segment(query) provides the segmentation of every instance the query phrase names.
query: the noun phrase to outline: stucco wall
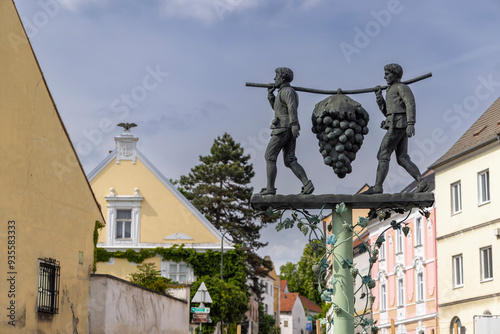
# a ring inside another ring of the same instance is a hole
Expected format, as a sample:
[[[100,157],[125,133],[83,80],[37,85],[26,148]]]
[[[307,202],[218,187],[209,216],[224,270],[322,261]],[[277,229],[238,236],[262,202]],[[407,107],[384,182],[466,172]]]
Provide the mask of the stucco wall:
[[[93,265],[93,233],[96,220],[104,221],[65,130],[12,1],[2,0],[0,4],[0,96],[2,121],[0,125],[2,136],[1,151],[5,160],[0,166],[0,204],[0,243],[2,250],[0,265],[3,271],[0,283],[0,333],[87,333],[90,275]],[[60,263],[59,310],[58,314],[51,315],[37,312],[38,270],[38,260],[52,258]]]
[[[438,228],[437,226],[439,298],[439,333],[449,333],[452,320],[457,316],[469,333],[473,331],[473,315],[482,315],[485,311],[500,315],[499,300],[500,288],[498,282],[498,276],[500,272],[500,264],[498,260],[499,248],[499,242],[494,233],[495,228],[500,228],[500,215],[497,210],[500,205],[500,188],[498,188],[500,171],[500,149],[497,142],[475,152],[473,156],[467,156],[436,170],[436,202],[440,204],[437,213]],[[481,282],[480,269],[480,248],[490,246],[492,247],[493,261],[493,279]],[[489,169],[490,181],[490,203],[478,205],[478,173]],[[451,214],[451,184],[461,181],[462,209],[461,213]],[[452,257],[461,254],[463,259],[463,286],[454,288]]]
[[[108,275],[92,275],[90,289],[90,333],[97,334],[124,334],[143,333],[154,334],[158,333],[179,334],[189,333],[189,303],[173,297],[167,296],[139,287],[128,282]]]

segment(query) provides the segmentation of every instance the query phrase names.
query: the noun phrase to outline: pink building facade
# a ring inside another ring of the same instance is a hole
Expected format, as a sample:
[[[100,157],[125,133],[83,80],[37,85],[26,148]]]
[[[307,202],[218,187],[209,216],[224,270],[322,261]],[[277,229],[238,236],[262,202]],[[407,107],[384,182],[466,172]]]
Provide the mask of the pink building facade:
[[[372,308],[372,314],[382,334],[390,333],[392,319],[394,322],[397,334],[432,334],[437,333],[438,318],[436,239],[436,231],[435,208],[427,208],[431,215],[427,218],[414,209],[406,221],[411,230],[406,237],[401,229],[395,230],[391,228],[384,232],[393,220],[401,221],[409,214],[395,215],[381,222],[377,219],[370,222],[368,229],[370,244],[374,245],[382,232],[386,238],[379,251],[379,260],[373,265],[372,276],[376,281],[376,286],[372,291],[376,298]],[[433,179],[433,173],[426,177]],[[411,189],[410,185],[406,190]]]

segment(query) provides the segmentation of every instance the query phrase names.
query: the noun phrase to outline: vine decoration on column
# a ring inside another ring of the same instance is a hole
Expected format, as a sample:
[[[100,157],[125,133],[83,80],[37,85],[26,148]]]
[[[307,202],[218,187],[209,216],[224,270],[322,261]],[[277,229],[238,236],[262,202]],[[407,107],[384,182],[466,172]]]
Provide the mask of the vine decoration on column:
[[[374,320],[368,318],[366,310],[370,309],[375,301],[375,297],[371,290],[376,287],[376,282],[372,275],[373,266],[377,261],[380,248],[385,240],[384,233],[390,229],[401,229],[406,238],[410,230],[408,220],[414,208],[418,208],[419,213],[427,218],[431,215],[427,209],[410,204],[403,208],[387,208],[385,204],[383,208],[372,208],[366,217],[359,217],[357,223],[353,225],[343,219],[342,214],[346,212],[347,208],[344,202],[336,205],[332,213],[338,216],[342,222],[344,230],[349,231],[360,240],[359,253],[369,252],[369,269],[367,275],[362,275],[351,260],[339,257],[335,252],[336,248],[345,242],[352,241],[352,238],[339,243],[336,235],[332,233],[333,225],[333,219],[329,222],[324,221],[323,209],[317,214],[313,214],[304,209],[296,209],[292,208],[277,210],[270,208],[266,211],[268,215],[279,213],[280,219],[276,227],[276,231],[297,227],[307,239],[319,260],[310,267],[317,279],[318,290],[321,294],[322,301],[332,304],[331,310],[336,314],[343,312],[350,314],[349,310],[345,310],[332,301],[333,289],[337,286],[341,287],[344,283],[333,276],[331,259],[336,259],[342,264],[343,268],[349,268],[354,280],[360,276],[361,284],[354,292],[353,298],[359,294],[359,298],[365,300],[363,312],[354,313],[353,319],[355,328],[360,327],[367,331],[371,329],[371,334],[377,334],[379,330]],[[377,218],[381,221],[389,221],[388,225],[378,237],[373,245],[363,240],[360,235],[370,222]],[[333,324],[334,318],[330,315],[320,320],[321,324],[327,324],[327,331]],[[403,214],[408,213],[401,221],[389,220],[393,214]],[[323,227],[320,223],[326,222]]]

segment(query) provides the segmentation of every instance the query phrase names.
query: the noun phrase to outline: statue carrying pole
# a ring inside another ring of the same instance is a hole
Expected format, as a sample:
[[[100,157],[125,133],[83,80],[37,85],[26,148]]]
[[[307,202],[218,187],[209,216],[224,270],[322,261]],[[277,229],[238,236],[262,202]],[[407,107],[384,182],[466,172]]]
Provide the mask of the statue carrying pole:
[[[294,90],[299,91],[318,94],[324,94],[329,95],[342,94],[346,95],[368,93],[377,91],[378,87],[368,88],[363,89],[345,90],[338,89],[333,91],[331,90],[325,90],[310,88],[291,86]],[[433,73],[428,73],[418,77],[402,82],[403,83],[408,85],[422,80],[431,77]],[[256,83],[251,83],[247,82],[246,85],[247,87],[268,88],[274,87],[273,83],[268,84]],[[383,90],[386,90],[389,86],[385,85],[379,87]]]

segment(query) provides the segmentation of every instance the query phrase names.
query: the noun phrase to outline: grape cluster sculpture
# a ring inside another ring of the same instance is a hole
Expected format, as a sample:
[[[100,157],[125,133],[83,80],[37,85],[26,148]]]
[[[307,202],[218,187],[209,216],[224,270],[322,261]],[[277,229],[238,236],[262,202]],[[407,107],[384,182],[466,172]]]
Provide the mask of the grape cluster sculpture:
[[[322,156],[325,164],[332,167],[335,173],[339,178],[343,178],[352,171],[352,162],[356,159],[356,154],[359,150],[368,131],[368,126],[369,116],[365,109],[357,102],[345,95],[341,94],[336,94],[316,104],[312,117],[312,132],[315,133],[318,140],[319,150]]]

